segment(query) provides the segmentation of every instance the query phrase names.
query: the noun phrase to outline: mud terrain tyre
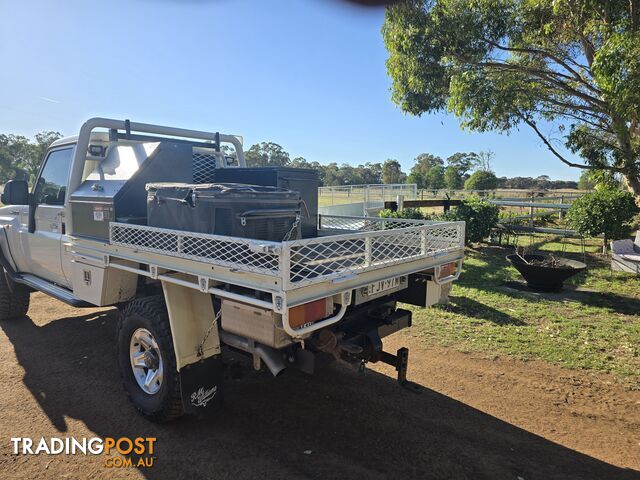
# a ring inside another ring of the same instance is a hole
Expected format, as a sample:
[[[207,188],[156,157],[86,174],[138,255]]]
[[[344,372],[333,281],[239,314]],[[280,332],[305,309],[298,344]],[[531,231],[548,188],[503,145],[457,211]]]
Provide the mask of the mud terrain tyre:
[[[122,380],[126,392],[133,404],[145,417],[155,422],[165,422],[176,419],[184,414],[174,350],[168,315],[163,295],[135,299],[121,309],[117,329],[117,357]]]
[[[15,283],[9,278],[5,270],[0,267],[0,320],[6,320],[25,317],[29,308],[30,300],[30,290],[26,286]]]

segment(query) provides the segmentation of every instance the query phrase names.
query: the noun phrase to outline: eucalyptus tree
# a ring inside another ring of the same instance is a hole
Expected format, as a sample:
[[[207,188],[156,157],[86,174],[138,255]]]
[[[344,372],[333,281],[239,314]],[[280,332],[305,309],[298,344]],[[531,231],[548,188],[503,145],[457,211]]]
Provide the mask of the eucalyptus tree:
[[[454,113],[460,120],[462,127],[473,130],[509,132],[522,126],[530,128],[559,160],[572,167],[609,171],[622,175],[629,189],[640,195],[640,0],[476,0],[472,2],[460,0],[404,0],[388,7],[382,33],[389,53],[387,68],[392,80],[392,99],[405,111],[414,115],[443,110]],[[566,155],[554,135],[559,135],[564,146],[582,158],[578,162]]]

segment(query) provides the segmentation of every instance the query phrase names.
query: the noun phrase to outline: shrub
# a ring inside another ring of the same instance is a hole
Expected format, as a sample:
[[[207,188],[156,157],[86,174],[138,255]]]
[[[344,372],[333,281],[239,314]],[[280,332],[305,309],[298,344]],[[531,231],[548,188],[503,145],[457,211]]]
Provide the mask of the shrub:
[[[384,218],[399,218],[408,219],[423,220],[428,218],[418,209],[414,208],[406,208],[399,212],[388,209],[381,210],[379,213],[379,217]]]
[[[466,243],[479,242],[488,236],[490,232],[498,223],[499,207],[479,198],[472,197],[463,200],[462,204],[455,209],[446,213],[442,218],[446,220],[466,221]]]
[[[629,232],[634,215],[639,211],[635,203],[635,198],[632,193],[618,190],[613,188],[606,188],[589,193],[574,201],[567,214],[567,220],[570,226],[584,236],[592,236],[604,235],[605,247],[608,240],[626,236]]]

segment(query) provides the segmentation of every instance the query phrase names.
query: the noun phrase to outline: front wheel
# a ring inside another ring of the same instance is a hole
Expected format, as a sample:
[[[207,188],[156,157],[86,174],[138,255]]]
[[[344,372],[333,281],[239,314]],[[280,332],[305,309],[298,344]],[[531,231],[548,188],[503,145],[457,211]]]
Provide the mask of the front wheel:
[[[163,296],[154,296],[133,300],[120,311],[117,336],[117,357],[124,387],[133,404],[141,413],[152,421],[163,422],[175,419],[183,415],[184,411],[180,391],[180,384],[177,369],[169,320]]]
[[[28,287],[18,284],[11,280],[4,269],[0,266],[0,320],[6,320],[24,317],[27,313],[30,302],[30,291]]]

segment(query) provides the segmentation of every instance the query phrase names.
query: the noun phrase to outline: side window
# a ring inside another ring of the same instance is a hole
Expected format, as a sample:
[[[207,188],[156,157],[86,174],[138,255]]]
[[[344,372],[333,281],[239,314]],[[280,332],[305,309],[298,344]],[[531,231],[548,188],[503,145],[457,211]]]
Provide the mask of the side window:
[[[52,151],[46,159],[44,167],[38,180],[35,190],[35,200],[36,204],[58,205],[63,205],[65,197],[70,166],[72,158],[72,148]]]

